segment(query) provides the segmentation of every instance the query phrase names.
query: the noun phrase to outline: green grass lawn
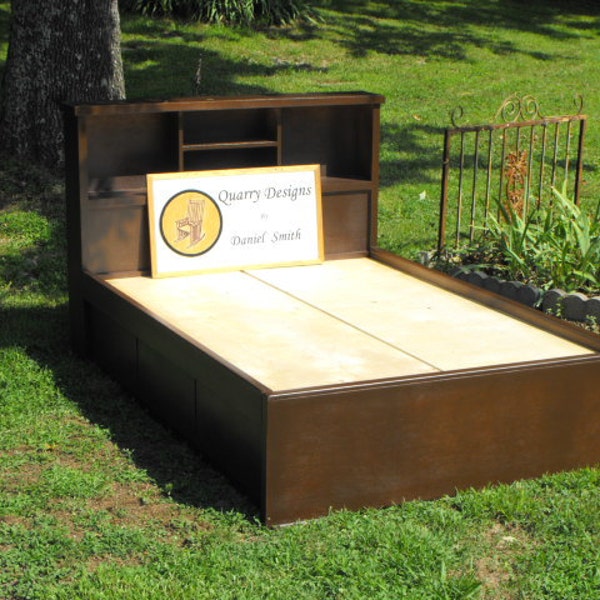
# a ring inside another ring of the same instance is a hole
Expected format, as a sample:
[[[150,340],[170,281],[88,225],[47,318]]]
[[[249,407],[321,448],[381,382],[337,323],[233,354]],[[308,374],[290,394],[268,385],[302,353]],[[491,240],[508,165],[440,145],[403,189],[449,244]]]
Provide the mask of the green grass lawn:
[[[478,491],[469,490],[431,502],[413,502],[381,510],[341,511],[311,522],[269,531],[257,522],[254,508],[208,465],[154,422],[100,370],[70,353],[67,328],[63,187],[60,176],[6,159],[0,166],[0,599],[282,599],[517,599],[600,600],[600,469],[586,469]],[[595,2],[432,1],[322,1],[321,25],[254,32],[128,17],[123,20],[123,49],[129,98],[189,96],[198,60],[202,57],[202,94],[367,90],[384,94],[380,231],[383,244],[408,255],[432,246],[436,234],[442,131],[454,106],[461,105],[472,124],[491,119],[504,98],[513,92],[534,94],[547,114],[571,112],[573,94],[582,93],[590,120],[585,155],[585,198],[596,199],[600,190],[600,24]],[[9,3],[0,1],[0,68],[6,51]]]

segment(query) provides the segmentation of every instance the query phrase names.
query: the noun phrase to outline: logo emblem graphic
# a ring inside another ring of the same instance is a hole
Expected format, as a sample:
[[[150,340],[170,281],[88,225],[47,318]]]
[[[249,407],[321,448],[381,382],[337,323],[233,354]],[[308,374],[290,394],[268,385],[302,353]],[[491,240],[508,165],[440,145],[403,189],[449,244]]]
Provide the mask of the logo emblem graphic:
[[[195,190],[186,190],[177,194],[168,200],[161,213],[159,223],[161,235],[166,245],[175,252],[184,256],[198,256],[210,250],[219,239],[222,229],[222,216],[219,208],[213,199],[205,193]]]

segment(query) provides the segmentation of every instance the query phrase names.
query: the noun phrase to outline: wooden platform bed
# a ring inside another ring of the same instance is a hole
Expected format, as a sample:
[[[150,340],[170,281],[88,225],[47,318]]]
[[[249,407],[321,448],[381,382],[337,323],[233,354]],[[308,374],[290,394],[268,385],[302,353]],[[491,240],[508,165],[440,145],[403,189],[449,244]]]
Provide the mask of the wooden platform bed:
[[[388,505],[415,498],[431,498],[463,488],[533,476],[600,462],[600,337],[376,248],[380,95],[340,94],[178,100],[168,102],[66,107],[70,299],[73,339],[76,349],[98,361],[159,418],[212,461],[255,501],[265,522],[272,525],[324,515],[332,508]],[[316,265],[246,270],[155,279],[150,278],[145,173],[204,168],[300,164],[320,163],[327,175],[322,180],[326,262]]]

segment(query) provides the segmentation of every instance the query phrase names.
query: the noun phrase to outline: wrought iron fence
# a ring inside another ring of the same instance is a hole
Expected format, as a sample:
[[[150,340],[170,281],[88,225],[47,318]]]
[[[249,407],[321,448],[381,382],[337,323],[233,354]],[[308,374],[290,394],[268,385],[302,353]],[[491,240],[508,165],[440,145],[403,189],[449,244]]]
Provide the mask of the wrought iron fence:
[[[571,197],[579,204],[583,162],[583,150],[587,118],[582,112],[584,102],[579,96],[576,103],[577,113],[573,115],[542,117],[537,100],[531,96],[512,95],[504,101],[494,119],[499,123],[474,126],[458,126],[457,122],[464,114],[460,107],[452,115],[452,128],[445,129],[439,231],[438,236],[438,252],[451,245],[457,248],[467,243],[472,244],[487,230],[491,215],[497,215],[501,205],[510,206],[523,216],[542,203],[551,201],[551,188],[566,185]]]

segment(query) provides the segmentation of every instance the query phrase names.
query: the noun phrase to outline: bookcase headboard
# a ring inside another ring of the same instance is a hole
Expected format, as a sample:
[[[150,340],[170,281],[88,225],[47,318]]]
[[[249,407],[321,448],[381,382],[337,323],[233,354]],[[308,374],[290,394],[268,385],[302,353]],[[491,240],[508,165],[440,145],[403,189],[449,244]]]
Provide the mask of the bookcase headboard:
[[[327,258],[366,255],[376,242],[377,226],[377,196],[379,181],[380,107],[384,100],[382,96],[363,92],[344,93],[206,98],[202,97],[167,101],[89,105],[69,105],[65,107],[66,179],[70,272],[75,273],[83,269],[95,274],[125,274],[147,272],[150,267],[146,180],[146,173],[304,164],[321,164],[325,253]]]

